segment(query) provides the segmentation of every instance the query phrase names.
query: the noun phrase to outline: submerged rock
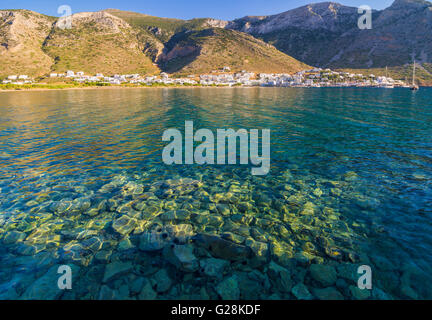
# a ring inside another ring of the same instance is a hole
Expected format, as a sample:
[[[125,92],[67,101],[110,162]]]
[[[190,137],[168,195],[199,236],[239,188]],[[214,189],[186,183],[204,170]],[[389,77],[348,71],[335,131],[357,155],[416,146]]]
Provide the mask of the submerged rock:
[[[288,266],[292,264],[291,263],[293,258],[293,248],[289,245],[285,243],[281,242],[274,241],[270,243],[270,251],[272,258],[273,258],[280,264],[284,266]]]
[[[252,251],[251,249],[245,246],[237,244],[227,240],[223,239],[218,236],[206,234],[198,234],[193,237],[193,241],[198,245],[208,250],[214,257],[234,261],[239,261],[244,260],[251,257]]]
[[[160,232],[146,232],[141,235],[140,240],[139,249],[143,251],[149,251],[147,252],[162,250],[164,247],[168,242],[164,238]]]
[[[178,268],[186,272],[192,272],[196,271],[199,267],[199,263],[197,259],[193,253],[193,246],[189,245],[173,245],[173,247],[165,247],[165,257],[167,260]]]
[[[240,296],[240,291],[237,276],[233,275],[232,277],[226,278],[220,283],[216,286],[216,290],[220,297],[224,300],[239,300]]]
[[[99,300],[131,300],[129,289],[127,285],[123,285],[121,286],[117,289],[112,289],[106,285],[103,285],[99,293]]]
[[[105,272],[103,280],[104,283],[111,281],[119,277],[132,271],[133,267],[132,263],[130,262],[125,263],[123,262],[116,261],[107,265],[105,269]]]
[[[157,294],[153,289],[150,282],[146,278],[145,281],[141,291],[138,296],[138,299],[141,300],[155,300],[157,296]]]
[[[167,291],[171,288],[172,284],[172,280],[169,276],[167,271],[165,269],[161,269],[154,275],[151,281],[153,285],[158,293],[162,293]]]
[[[23,241],[26,238],[26,234],[22,232],[14,231],[8,231],[3,238],[3,243],[6,244],[12,244]]]
[[[315,288],[314,290],[313,288],[313,293],[318,299],[323,300],[344,300],[344,298],[342,294],[335,288],[333,287],[328,287],[330,288],[319,289]]]
[[[83,247],[84,248],[93,252],[97,252],[101,248],[103,244],[103,240],[101,238],[97,237],[93,237],[85,240],[81,243]]]
[[[178,245],[183,244],[187,244],[194,235],[193,228],[190,224],[180,224],[178,225],[169,225],[162,227],[156,228],[156,230],[151,231],[143,233],[140,238],[140,242],[139,249],[143,251],[157,251],[163,249],[167,245],[172,243]]]
[[[316,208],[316,206],[311,202],[307,202],[304,206],[301,212],[299,213],[302,215],[314,215]]]
[[[122,235],[126,235],[130,233],[135,229],[137,222],[137,220],[128,216],[129,215],[124,215],[114,221],[112,226],[114,230],[121,234]]]
[[[297,299],[302,300],[311,300],[314,298],[307,288],[303,283],[300,283],[298,284],[292,288],[291,292]]]
[[[111,257],[112,252],[108,250],[101,250],[95,254],[95,258],[96,260],[101,262],[105,262],[109,261],[110,255]]]
[[[348,182],[350,182],[354,181],[358,179],[358,175],[354,171],[351,171],[347,172],[344,176],[344,180]]]
[[[123,195],[127,196],[130,195],[139,195],[143,193],[144,192],[144,188],[143,185],[135,183],[136,182],[128,182],[125,186],[124,184],[122,191]]]
[[[283,292],[290,292],[292,288],[292,283],[291,276],[289,270],[277,264],[273,261],[271,261],[269,265],[268,272],[267,272],[273,285]]]
[[[222,278],[224,274],[225,269],[229,266],[229,262],[226,260],[213,258],[209,258],[200,261],[200,265],[204,274],[210,277]]]
[[[350,286],[349,289],[354,299],[359,300],[364,300],[368,299],[371,295],[371,290],[364,289],[364,290],[357,288],[359,287],[354,286]]]
[[[129,238],[125,238],[119,242],[118,248],[120,251],[124,251],[135,248],[135,247],[132,242],[131,242]]]
[[[327,287],[332,285],[336,283],[337,277],[336,271],[334,267],[328,265],[318,264],[315,264],[311,265],[309,270],[312,278],[322,285],[322,286]]]
[[[256,241],[251,238],[250,238],[245,241],[245,245],[250,248],[253,252],[258,261],[262,262],[266,262],[269,258],[269,251],[267,243],[260,242]]]

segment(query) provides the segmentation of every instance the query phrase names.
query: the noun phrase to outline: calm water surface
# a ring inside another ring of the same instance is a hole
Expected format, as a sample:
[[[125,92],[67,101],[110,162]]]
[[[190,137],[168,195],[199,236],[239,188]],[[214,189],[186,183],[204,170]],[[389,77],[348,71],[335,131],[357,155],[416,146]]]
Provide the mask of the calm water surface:
[[[403,89],[367,89],[240,88],[236,89],[119,89],[0,93],[0,299],[211,299],[432,299],[432,185],[432,89],[422,89],[416,93]],[[271,129],[271,170],[267,176],[253,177],[248,166],[165,166],[161,160],[163,131],[169,128],[184,130],[184,120],[194,121],[195,129]],[[59,265],[70,265],[73,272],[73,290],[60,291],[57,286]],[[373,290],[359,291],[357,267],[368,264],[373,270]]]

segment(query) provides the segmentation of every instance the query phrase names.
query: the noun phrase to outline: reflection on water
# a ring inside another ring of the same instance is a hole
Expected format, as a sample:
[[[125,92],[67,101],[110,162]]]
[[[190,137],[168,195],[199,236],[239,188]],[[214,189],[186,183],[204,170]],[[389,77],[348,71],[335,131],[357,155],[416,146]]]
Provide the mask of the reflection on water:
[[[393,299],[431,299],[432,228],[431,223],[432,110],[430,105],[432,90],[426,89],[413,93],[408,90],[350,89],[237,88],[233,89],[116,89],[0,93],[0,266],[0,299],[220,299]],[[252,177],[249,168],[240,166],[165,166],[161,160],[162,134],[168,127],[183,130],[185,120],[193,120],[195,129],[271,129],[271,172],[265,177]],[[57,288],[57,268],[65,263],[73,268],[73,290],[64,292]],[[370,264],[373,271],[373,291],[357,289],[357,267]]]

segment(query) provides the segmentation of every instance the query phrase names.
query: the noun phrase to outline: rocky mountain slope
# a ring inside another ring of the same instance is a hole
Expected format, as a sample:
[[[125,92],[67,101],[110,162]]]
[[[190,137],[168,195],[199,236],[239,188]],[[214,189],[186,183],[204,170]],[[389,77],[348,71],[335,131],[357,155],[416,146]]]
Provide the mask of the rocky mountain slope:
[[[173,73],[205,73],[229,65],[233,71],[246,70],[258,72],[296,72],[307,66],[283,53],[272,46],[245,33],[222,28],[226,24],[220,24],[218,20],[208,19],[196,19],[188,21],[154,17],[142,14],[111,9],[92,13],[80,13],[72,15],[72,29],[59,29],[57,18],[47,17],[33,12],[21,10],[13,11],[1,11],[0,37],[1,41],[0,77],[15,74],[27,74],[31,76],[45,75],[52,71],[63,72],[67,70],[82,71],[90,74],[101,73],[109,74],[120,73],[129,73],[152,74],[162,71]]]
[[[228,22],[212,19],[203,19],[183,20],[154,17],[142,14],[110,9],[105,11],[125,20],[136,29],[142,42],[146,44],[144,51],[165,71],[171,73],[203,73],[228,66],[234,71],[247,70],[257,72],[295,72],[308,67],[306,65],[279,51],[273,46],[245,33],[229,29],[222,29],[227,26]]]
[[[222,68],[229,65],[232,71],[238,71],[245,70],[257,72],[284,73],[293,73],[308,68],[308,66],[279,51],[273,46],[244,33],[231,30],[226,30],[219,28],[209,28],[196,31],[186,31],[176,34],[166,45],[166,51],[159,57],[159,63],[163,69],[172,73],[176,72],[189,73],[203,73]]]
[[[43,49],[49,56],[54,58],[55,63],[51,68],[56,71],[63,71],[68,70],[83,71],[90,74],[101,73],[107,74],[120,73],[133,73],[150,74],[158,72],[158,68],[154,66],[151,60],[147,55],[143,54],[143,45],[138,41],[137,34],[131,26],[125,21],[106,12],[96,12],[94,13],[79,13],[72,16],[72,29],[63,29],[56,27],[57,21],[53,26],[51,31],[44,44]]]
[[[8,11],[0,11],[0,76],[23,73],[34,75],[41,75],[49,72],[54,61],[53,58],[46,54],[42,49],[43,43],[50,32],[51,27],[55,20],[55,18],[48,17],[34,12],[23,10],[10,10]]]
[[[356,8],[344,6],[337,3],[327,2],[308,5],[276,15],[261,17],[247,17],[230,22],[226,27],[249,33],[270,43],[280,50],[311,65],[336,68],[378,68],[387,66],[394,67],[410,63],[415,59],[421,63],[432,63],[432,3],[421,0],[396,0],[389,8],[373,12],[373,25],[371,30],[360,30],[357,25],[359,15]]]

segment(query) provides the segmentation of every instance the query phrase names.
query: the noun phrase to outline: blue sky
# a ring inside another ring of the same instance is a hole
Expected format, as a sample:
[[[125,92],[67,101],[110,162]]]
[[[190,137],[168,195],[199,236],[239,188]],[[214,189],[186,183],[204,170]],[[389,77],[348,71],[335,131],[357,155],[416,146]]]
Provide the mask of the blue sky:
[[[134,11],[161,17],[169,17],[187,19],[198,17],[208,17],[229,20],[247,15],[265,15],[279,13],[310,3],[322,1],[316,0],[217,0],[212,1],[206,0],[160,0],[162,1],[148,0],[67,0],[0,0],[0,9],[28,9],[49,15],[58,16],[57,9],[60,5],[66,4],[71,6],[73,12],[92,11],[96,11],[108,8],[113,8]],[[393,0],[342,0],[337,2],[352,6],[368,5],[375,9],[382,9],[392,4]]]

